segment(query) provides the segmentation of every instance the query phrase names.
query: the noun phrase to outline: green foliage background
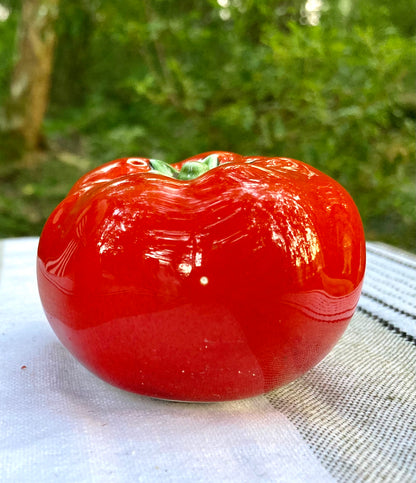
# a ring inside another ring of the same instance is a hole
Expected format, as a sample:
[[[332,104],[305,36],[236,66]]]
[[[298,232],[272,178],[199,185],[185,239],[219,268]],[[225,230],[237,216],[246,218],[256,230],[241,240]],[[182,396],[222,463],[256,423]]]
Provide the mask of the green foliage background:
[[[416,196],[415,129],[416,125],[415,4],[406,0],[330,0],[324,1],[312,25],[303,1],[249,0],[196,1],[154,0],[117,2],[106,0],[62,2],[57,28],[58,36],[49,112],[44,127],[49,150],[37,157],[36,164],[23,168],[12,159],[3,159],[0,199],[0,236],[39,234],[45,219],[76,179],[87,170],[117,157],[138,155],[176,161],[197,153],[215,149],[232,151],[247,155],[279,155],[303,160],[337,179],[351,193],[361,212],[368,239],[382,240],[415,251],[416,229]],[[18,2],[0,0],[12,12],[6,22],[0,22],[0,103],[5,97],[12,67],[11,56],[19,10]]]

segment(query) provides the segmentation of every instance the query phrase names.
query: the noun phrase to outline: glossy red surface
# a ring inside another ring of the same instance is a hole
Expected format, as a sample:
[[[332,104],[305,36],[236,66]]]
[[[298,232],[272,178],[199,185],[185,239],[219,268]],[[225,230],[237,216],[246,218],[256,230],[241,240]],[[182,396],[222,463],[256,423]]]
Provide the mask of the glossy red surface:
[[[50,216],[41,235],[38,254],[38,280],[40,296],[47,318],[60,340],[79,361],[104,380],[123,389],[158,398],[189,401],[214,401],[235,399],[257,395],[294,380],[319,362],[331,349],[345,330],[359,299],[365,267],[365,241],[359,213],[347,192],[334,180],[301,162],[284,158],[246,158],[230,153],[219,153],[220,165],[191,181],[180,181],[152,172],[146,158],[129,158],[113,161],[84,176]],[[203,159],[207,153],[190,159]]]

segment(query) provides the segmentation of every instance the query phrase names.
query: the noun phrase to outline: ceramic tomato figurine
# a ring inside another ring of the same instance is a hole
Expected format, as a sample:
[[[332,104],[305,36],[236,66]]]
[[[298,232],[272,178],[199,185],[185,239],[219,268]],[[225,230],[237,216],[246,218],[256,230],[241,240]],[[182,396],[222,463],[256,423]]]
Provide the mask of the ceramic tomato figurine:
[[[212,152],[199,155],[173,165],[145,158],[124,158],[105,164],[82,177],[50,216],[40,237],[37,268],[40,296],[47,318],[63,345],[92,372],[115,386],[144,395],[171,400],[192,401],[223,401],[258,395],[294,380],[318,363],[331,349],[345,330],[359,300],[365,268],[365,243],[362,224],[358,211],[349,194],[333,179],[302,162],[287,158],[246,157],[226,152]]]

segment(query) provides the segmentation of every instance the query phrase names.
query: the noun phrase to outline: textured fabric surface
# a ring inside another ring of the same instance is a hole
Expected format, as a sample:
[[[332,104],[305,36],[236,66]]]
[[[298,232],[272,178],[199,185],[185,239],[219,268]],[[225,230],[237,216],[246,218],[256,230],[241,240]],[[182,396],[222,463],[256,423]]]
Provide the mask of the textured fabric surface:
[[[410,340],[416,339],[416,256],[398,250],[381,244],[372,243],[367,245],[367,267],[365,283],[359,305],[362,310],[397,332],[402,334]]]
[[[99,380],[76,362],[60,344],[47,323],[38,298],[35,275],[35,258],[37,239],[0,240],[0,481],[11,482],[51,481],[76,482],[184,481],[197,482],[334,482],[416,482],[416,348],[415,341],[416,257],[381,244],[368,243],[368,262],[365,283],[358,310],[342,339],[322,362],[297,381],[261,397],[236,402],[209,404],[187,404],[158,401],[123,392]]]
[[[328,470],[338,481],[395,482],[416,482],[416,353],[415,346],[377,322],[371,317],[359,311],[354,317],[342,339],[324,361],[302,378],[285,387],[271,393],[267,396],[275,408],[284,413],[298,428]]]
[[[379,243],[367,243],[367,266],[364,286],[358,309],[344,335],[334,349],[321,363],[302,378],[266,396],[275,408],[282,412],[294,423],[333,477],[338,481],[395,482],[416,482],[416,351],[415,334],[416,324],[416,256]]]

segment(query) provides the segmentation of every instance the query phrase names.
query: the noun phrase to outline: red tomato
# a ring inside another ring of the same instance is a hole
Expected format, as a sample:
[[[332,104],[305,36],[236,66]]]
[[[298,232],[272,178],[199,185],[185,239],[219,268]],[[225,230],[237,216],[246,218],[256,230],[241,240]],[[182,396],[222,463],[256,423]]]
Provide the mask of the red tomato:
[[[50,216],[41,235],[38,253],[38,281],[41,300],[48,320],[62,343],[82,364],[109,383],[129,391],[158,398],[187,401],[222,401],[258,395],[294,380],[318,363],[331,349],[345,330],[359,300],[365,268],[365,241],[359,213],[348,193],[334,180],[302,162],[286,158],[244,157],[232,153],[216,152],[195,156],[170,167],[158,161],[141,158],[128,158],[116,160],[94,170],[81,178]]]

